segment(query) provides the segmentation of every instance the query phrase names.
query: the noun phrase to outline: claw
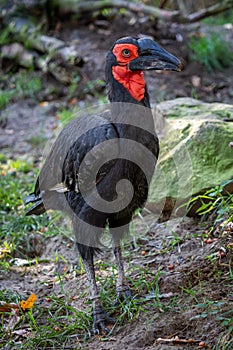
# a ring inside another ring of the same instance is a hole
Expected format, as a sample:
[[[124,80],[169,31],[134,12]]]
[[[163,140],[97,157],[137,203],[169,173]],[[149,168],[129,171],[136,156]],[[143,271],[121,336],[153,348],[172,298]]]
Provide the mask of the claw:
[[[120,305],[119,304],[120,301],[124,301],[128,302],[131,298],[131,294],[130,290],[128,286],[124,286],[122,287],[122,286],[117,288],[117,297],[114,303],[114,306]]]
[[[104,332],[105,333],[109,333],[110,331],[110,329],[105,325],[106,321],[108,323],[115,323],[115,320],[106,313],[102,308],[99,308],[94,310],[94,318],[93,329],[93,333],[98,335]]]

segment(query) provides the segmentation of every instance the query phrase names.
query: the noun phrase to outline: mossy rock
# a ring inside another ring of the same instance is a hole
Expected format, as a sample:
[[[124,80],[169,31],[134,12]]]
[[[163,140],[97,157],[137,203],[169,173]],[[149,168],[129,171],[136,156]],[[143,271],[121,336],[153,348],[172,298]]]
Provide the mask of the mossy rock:
[[[228,146],[233,140],[233,123],[228,121],[233,118],[233,106],[219,103],[204,103],[200,101],[189,98],[180,98],[173,100],[160,103],[154,109],[155,124],[163,125],[163,130],[159,130],[160,142],[160,154],[157,168],[153,177],[150,189],[149,202],[159,202],[168,198],[172,198],[181,202],[187,200],[192,196],[201,193],[207,189],[223,183],[228,180],[233,179],[233,149]]]

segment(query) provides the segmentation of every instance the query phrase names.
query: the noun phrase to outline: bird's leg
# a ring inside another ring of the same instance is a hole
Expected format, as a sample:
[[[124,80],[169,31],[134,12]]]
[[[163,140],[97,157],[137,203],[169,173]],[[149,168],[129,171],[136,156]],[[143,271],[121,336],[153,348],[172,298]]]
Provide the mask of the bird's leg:
[[[93,256],[92,256],[87,259],[88,258],[83,258],[83,261],[87,276],[90,288],[90,299],[92,300],[93,304],[93,314],[94,318],[93,327],[93,331],[95,334],[99,334],[103,331],[107,333],[109,332],[109,329],[106,327],[105,322],[109,322],[114,323],[114,319],[113,319],[104,311],[100,298],[100,294],[99,294],[96,282],[95,273],[94,269]]]
[[[114,304],[115,305],[119,304],[119,300],[127,300],[131,297],[131,293],[125,278],[124,269],[121,249],[120,242],[117,238],[113,236],[113,252],[116,260],[118,271],[118,273],[116,285],[117,298]]]

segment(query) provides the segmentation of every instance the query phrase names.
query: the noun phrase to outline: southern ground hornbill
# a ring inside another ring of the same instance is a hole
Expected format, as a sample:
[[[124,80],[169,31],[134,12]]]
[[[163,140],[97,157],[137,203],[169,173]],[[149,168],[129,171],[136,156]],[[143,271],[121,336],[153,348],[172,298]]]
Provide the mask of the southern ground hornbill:
[[[67,125],[62,131],[55,142],[42,168],[36,183],[34,192],[25,199],[25,204],[33,203],[32,207],[28,209],[26,215],[41,214],[50,209],[62,210],[70,214],[77,241],[77,248],[83,260],[89,282],[91,298],[93,300],[94,332],[108,331],[106,324],[112,319],[104,312],[96,284],[93,260],[94,253],[101,249],[100,235],[107,226],[112,237],[113,252],[116,259],[118,274],[116,284],[117,300],[130,297],[130,292],[125,279],[120,244],[120,239],[128,230],[129,224],[135,211],[142,208],[147,198],[149,185],[159,153],[159,145],[154,126],[147,89],[142,70],[168,70],[181,71],[181,65],[178,59],[163,49],[155,42],[148,38],[125,37],[116,41],[107,55],[106,62],[106,79],[110,104],[109,110],[99,115],[92,114],[79,117]]]

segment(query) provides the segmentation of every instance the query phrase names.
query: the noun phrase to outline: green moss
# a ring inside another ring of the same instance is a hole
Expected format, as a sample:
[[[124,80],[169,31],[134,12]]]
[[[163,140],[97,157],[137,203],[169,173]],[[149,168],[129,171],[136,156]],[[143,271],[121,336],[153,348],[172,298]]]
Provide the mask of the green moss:
[[[168,119],[164,138],[160,140],[161,150],[159,160],[159,165],[152,180],[150,191],[150,201],[156,201],[168,197],[184,199],[194,194],[199,193],[204,189],[213,187],[233,177],[233,154],[232,149],[227,145],[232,141],[233,129],[233,123],[225,123],[221,121],[217,112],[221,111],[232,113],[232,105],[227,110],[227,105],[213,104],[203,104],[192,109],[188,106],[173,106],[172,110],[167,112],[168,115],[173,114],[173,107],[180,117]],[[195,110],[195,115],[191,114]],[[184,113],[187,117],[183,118]]]

